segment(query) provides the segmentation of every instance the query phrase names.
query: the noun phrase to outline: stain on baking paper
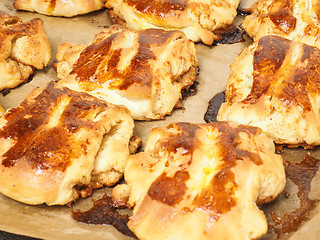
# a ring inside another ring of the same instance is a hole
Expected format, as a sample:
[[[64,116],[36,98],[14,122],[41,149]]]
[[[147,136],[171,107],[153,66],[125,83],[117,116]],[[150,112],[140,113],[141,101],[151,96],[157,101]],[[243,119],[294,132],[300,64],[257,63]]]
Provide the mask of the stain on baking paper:
[[[209,102],[209,104],[206,112],[204,116],[204,118],[205,122],[209,123],[210,122],[215,122],[217,121],[217,117],[219,109],[221,105],[225,100],[225,91],[224,91],[215,95]]]
[[[117,207],[113,204],[112,197],[105,195],[100,199],[95,201],[93,207],[87,211],[81,212],[75,211],[71,208],[72,217],[79,222],[90,224],[105,224],[114,226],[117,230],[127,236],[133,238],[137,237],[128,229],[127,223],[129,218],[129,214],[121,214],[117,211]]]
[[[199,84],[200,83],[196,80],[188,89],[183,89],[181,95],[182,93],[182,99],[185,99],[189,97],[193,96],[197,94],[197,87]]]
[[[317,205],[319,202],[319,200],[313,200],[308,197],[311,190],[311,182],[318,170],[320,162],[319,160],[306,154],[302,162],[296,163],[285,161],[284,164],[286,172],[287,179],[297,186],[298,190],[297,197],[300,201],[300,207],[296,208],[291,212],[283,214],[282,216],[274,211],[267,213],[269,219],[273,220],[269,224],[269,229],[273,229],[277,236],[276,239],[281,239],[290,233],[297,231],[301,226],[303,222],[309,219],[310,213]],[[284,192],[284,197],[287,198],[293,193]]]

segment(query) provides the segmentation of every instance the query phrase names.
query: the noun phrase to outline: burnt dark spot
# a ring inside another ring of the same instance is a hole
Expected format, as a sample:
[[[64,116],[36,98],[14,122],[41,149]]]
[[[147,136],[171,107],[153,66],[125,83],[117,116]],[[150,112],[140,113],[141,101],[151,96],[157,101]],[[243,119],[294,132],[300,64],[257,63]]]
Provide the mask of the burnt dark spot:
[[[90,224],[106,224],[114,226],[117,230],[127,236],[133,238],[137,238],[129,229],[127,225],[129,218],[128,214],[120,214],[117,209],[114,205],[111,197],[104,195],[102,198],[94,202],[94,206],[90,210],[83,212],[76,212],[71,208],[72,217],[79,222]]]
[[[197,94],[197,87],[199,84],[199,82],[198,81],[194,81],[194,83],[187,89],[183,89],[182,92],[182,99],[183,99],[193,96]]]
[[[210,122],[216,122],[217,120],[218,111],[219,111],[221,105],[225,100],[225,91],[224,91],[215,95],[209,102],[207,110],[204,116],[204,118],[205,122],[209,123]]]

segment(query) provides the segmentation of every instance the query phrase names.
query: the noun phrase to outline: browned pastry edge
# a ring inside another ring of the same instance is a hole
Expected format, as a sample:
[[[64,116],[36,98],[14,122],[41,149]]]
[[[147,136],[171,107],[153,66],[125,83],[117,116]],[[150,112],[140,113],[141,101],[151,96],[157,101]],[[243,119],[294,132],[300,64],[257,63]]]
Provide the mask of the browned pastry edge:
[[[126,21],[115,14],[113,9],[108,9],[108,15],[111,20],[113,23],[114,24],[121,25],[119,26],[126,27]]]
[[[4,96],[5,96],[10,93],[11,90],[18,88],[23,85],[31,81],[33,77],[33,73],[31,74],[30,74],[28,78],[25,79],[25,80],[15,87],[11,88],[5,88],[0,91],[0,93]],[[34,71],[34,67],[32,67],[33,69]]]

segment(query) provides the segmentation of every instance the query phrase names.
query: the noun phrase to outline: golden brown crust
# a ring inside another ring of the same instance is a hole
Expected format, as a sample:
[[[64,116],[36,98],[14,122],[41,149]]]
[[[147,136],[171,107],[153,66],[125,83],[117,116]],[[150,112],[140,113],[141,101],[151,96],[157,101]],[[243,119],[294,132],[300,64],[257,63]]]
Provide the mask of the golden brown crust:
[[[275,36],[267,36],[261,38],[253,45],[244,50],[232,65],[232,73],[228,81],[226,96],[226,102],[221,106],[218,116],[218,120],[225,120],[236,121],[240,123],[260,127],[278,143],[287,144],[303,144],[316,145],[320,144],[319,104],[317,99],[320,93],[320,74],[315,70],[320,63],[320,51],[316,48]]]
[[[51,1],[43,0],[15,0],[14,7],[18,10],[23,10],[30,11],[52,16],[57,16],[72,17],[78,15],[84,14],[98,10],[102,9],[106,0],[67,0],[69,1],[61,0],[49,0]]]
[[[253,202],[260,202],[271,201],[282,191],[285,185],[285,175],[281,157],[274,153],[274,143],[257,128],[225,122],[216,123],[204,124],[174,123],[166,127],[153,129],[149,137],[145,151],[130,157],[125,172],[125,179],[131,191],[129,202],[134,207],[133,214],[128,223],[129,228],[141,239],[166,239],[170,237],[176,239],[256,239],[265,233],[267,229],[266,221],[264,216]],[[117,196],[122,195],[117,192]],[[187,230],[192,228],[192,232]]]
[[[213,32],[218,29],[224,28],[232,24],[233,20],[236,15],[236,10],[239,4],[240,0],[230,0],[226,1],[216,0],[205,1],[197,0],[180,0],[176,1],[170,0],[141,0],[107,0],[106,5],[104,5],[112,11],[109,11],[112,20],[124,22],[128,28],[135,29],[141,29],[156,28],[182,30],[187,36],[187,37],[196,42],[201,41],[211,46],[212,42],[220,37],[214,35]]]
[[[34,68],[41,69],[49,63],[51,56],[50,44],[45,32],[42,20],[38,18],[33,19],[28,22],[23,22],[20,18],[4,14],[0,14],[0,68],[1,72],[0,83],[0,90],[13,88],[24,82],[26,82],[28,78],[33,72]]]
[[[258,0],[254,6],[252,14],[246,17],[243,22],[243,26],[246,31],[252,38],[257,39],[267,35],[275,35],[304,43],[318,47],[320,46],[320,41],[318,37],[320,33],[319,22],[319,3],[315,0],[310,1],[284,0],[286,1],[278,0]]]
[[[172,17],[174,18],[177,16],[178,18],[182,16],[186,10],[188,6],[188,1],[186,0],[180,0],[176,1],[170,0],[161,1],[155,0],[126,0],[125,3],[129,6],[133,7],[134,8],[138,11],[147,15],[152,16],[156,16],[157,18],[164,19]]]
[[[66,44],[61,45],[58,50],[57,58],[59,62],[57,66],[58,78],[63,79],[60,83],[76,90],[85,91],[115,104],[121,104],[127,106],[135,119],[152,119],[163,118],[163,115],[170,114],[172,110],[181,97],[181,90],[192,85],[196,77],[197,60],[195,55],[196,50],[194,44],[189,40],[185,36],[182,32],[176,31],[166,31],[159,29],[149,29],[141,31],[127,30],[119,26],[115,25],[106,30],[102,30],[88,46],[84,50],[81,46]]]
[[[79,93],[52,83],[43,90],[36,88],[18,107],[8,110],[0,120],[0,140],[1,144],[0,153],[1,164],[0,189],[1,193],[25,203],[34,204],[46,203],[50,205],[57,204],[65,204],[77,198],[75,187],[80,186],[96,185],[97,180],[101,183],[107,185],[113,184],[121,178],[129,153],[129,142],[133,129],[133,121],[129,114],[128,110],[123,107],[115,106],[84,93]],[[110,178],[102,179],[98,178],[104,174]]]
[[[109,9],[108,11],[108,15],[114,25],[120,25],[120,26],[125,28],[126,27],[126,23],[124,19],[122,18],[119,17],[121,16],[116,15],[113,9]]]
[[[5,112],[4,108],[0,105],[0,118]]]

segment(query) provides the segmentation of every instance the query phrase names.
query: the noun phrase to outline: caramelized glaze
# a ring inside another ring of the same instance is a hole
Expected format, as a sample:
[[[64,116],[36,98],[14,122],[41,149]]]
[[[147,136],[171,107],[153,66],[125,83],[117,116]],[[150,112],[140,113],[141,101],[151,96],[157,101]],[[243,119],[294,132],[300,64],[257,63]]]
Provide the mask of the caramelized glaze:
[[[113,50],[112,45],[116,43],[120,39],[124,37],[126,30],[122,30],[110,36],[103,40],[92,43],[86,49],[82,51],[78,60],[75,64],[70,74],[76,74],[76,79],[80,82],[87,82],[96,83],[98,87],[106,83],[108,84],[111,89],[125,90],[134,85],[138,85],[142,88],[146,88],[151,92],[151,86],[154,79],[153,69],[151,69],[150,60],[156,60],[156,56],[151,50],[151,46],[162,46],[174,32],[157,29],[148,29],[140,32],[137,40],[139,45],[137,52],[131,60],[129,66],[122,70],[117,68],[121,55],[124,50],[120,49]]]
[[[221,215],[229,211],[237,204],[237,200],[234,196],[238,186],[235,180],[235,175],[232,169],[236,166],[237,162],[245,159],[249,159],[255,164],[259,165],[264,163],[258,154],[249,152],[238,147],[240,143],[239,134],[241,133],[254,134],[254,135],[258,133],[258,128],[253,128],[240,125],[237,127],[231,127],[225,122],[219,122],[219,124],[215,123],[210,123],[222,133],[217,139],[218,148],[222,157],[222,162],[219,166],[219,172],[212,178],[211,183],[208,187],[203,189],[201,193],[194,198],[193,205],[204,210],[210,210],[210,214],[211,220],[215,221],[218,220]]]
[[[161,175],[153,182],[148,191],[148,195],[152,198],[151,199],[160,201],[171,206],[178,204],[182,200],[187,189],[185,182],[191,177],[187,171],[177,171],[173,177],[169,177],[164,173]],[[197,147],[200,143],[197,137],[196,138],[196,133],[199,127],[193,124],[185,123],[173,123],[167,127],[176,129],[180,133],[171,133],[168,138],[161,142],[161,148],[170,153],[176,153],[179,151],[180,154],[189,156],[189,160],[187,164],[190,165],[192,162],[192,156],[193,152]]]
[[[166,18],[170,16],[175,16],[177,15],[177,11],[181,12],[185,10],[187,7],[187,0],[125,0],[126,4],[133,7],[138,11],[144,14],[148,14],[151,15],[156,16],[159,18]]]
[[[220,170],[218,174],[215,175],[211,182],[210,186],[202,190],[200,194],[195,197],[193,204],[196,208],[200,208],[204,210],[210,211],[210,215],[211,221],[217,221],[221,215],[230,211],[232,207],[236,206],[237,200],[234,196],[238,186],[235,180],[235,176],[231,169],[228,169],[226,165]]]
[[[247,98],[241,102],[246,103],[254,104],[259,100],[261,96],[266,95],[270,91],[270,87],[277,79],[276,73],[282,65],[287,54],[290,48],[289,41],[287,40],[281,40],[277,38],[272,38],[266,37],[260,39],[258,45],[257,49],[254,53],[253,68],[254,79],[251,91]]]
[[[270,11],[267,15],[270,19],[276,26],[279,29],[286,33],[289,33],[295,29],[297,20],[293,15],[293,9],[294,5],[292,0],[274,0],[270,7]]]
[[[232,170],[237,164],[237,162],[247,159],[258,165],[262,164],[263,162],[259,155],[242,149],[238,146],[241,141],[239,133],[254,134],[259,134],[258,128],[248,127],[241,125],[234,127],[230,127],[227,122],[220,122],[218,123],[211,123],[212,130],[216,129],[222,134],[217,137],[217,143],[219,154],[222,158],[219,166],[219,170],[212,179],[210,185],[202,189],[200,193],[193,199],[193,208],[184,207],[183,211],[187,212],[191,212],[198,208],[205,210],[210,212],[212,221],[216,221],[223,214],[231,210],[231,208],[237,204],[237,200],[234,195],[238,186],[235,180],[235,175]],[[187,165],[181,169],[187,169],[176,172],[173,177],[169,177],[164,173],[157,178],[152,184],[147,193],[152,199],[160,201],[168,205],[173,206],[179,203],[183,198],[187,189],[185,183],[190,177],[187,171],[188,167],[192,164],[192,155],[195,149],[198,149],[202,143],[198,136],[202,130],[201,125],[197,125],[188,123],[175,123],[168,126],[168,129],[173,128],[178,132],[171,132],[169,137],[162,142],[161,147],[169,153],[179,153],[183,155],[188,155],[191,157],[186,159]]]
[[[165,173],[161,175],[153,182],[148,191],[148,195],[152,198],[150,199],[156,200],[171,206],[175,206],[177,204],[182,200],[187,189],[185,182],[191,177],[187,171],[177,171],[173,177],[167,177]]]
[[[312,107],[309,94],[320,92],[320,73],[316,70],[320,63],[320,51],[316,48],[306,45],[301,45],[299,49],[297,43],[275,36],[269,36],[260,38],[257,49],[254,53],[253,68],[253,85],[250,94],[241,103],[253,104],[258,102],[262,96],[268,96],[277,97],[285,107],[296,106],[300,106],[304,111],[310,111]],[[299,55],[295,55],[294,51],[298,51]]]
[[[170,134],[168,138],[164,141],[161,143],[161,147],[167,151],[168,152],[177,153],[178,149],[182,150],[183,154],[184,155],[188,155],[186,154],[192,155],[193,151],[197,148],[200,143],[197,137],[196,136],[196,132],[199,128],[199,127],[193,124],[185,123],[179,123],[177,124],[172,124],[167,127],[169,128],[174,127],[180,133],[178,134],[174,133]]]
[[[314,6],[314,11],[317,17],[318,21],[319,24],[320,22],[320,2],[319,1],[315,1]]]
[[[50,0],[50,2],[48,6],[47,11],[48,13],[52,13],[55,9],[56,5],[56,0]]]
[[[220,133],[224,133],[218,137],[219,143],[219,147],[221,152],[224,157],[224,162],[231,167],[235,166],[238,160],[247,158],[255,164],[260,166],[263,162],[259,155],[250,152],[242,149],[238,147],[240,143],[239,134],[244,133],[250,135],[258,135],[261,131],[259,128],[242,125],[238,125],[237,127],[229,127],[228,122],[219,122],[219,124],[211,123],[212,125],[216,125]]]
[[[95,123],[91,119],[89,110],[100,109],[108,105],[104,102],[100,101],[86,94],[79,93],[75,93],[66,88],[55,88],[52,82],[43,92],[34,99],[37,104],[31,104],[26,100],[20,104],[18,108],[14,108],[8,111],[4,116],[7,123],[4,127],[0,129],[0,138],[11,139],[14,144],[3,156],[2,165],[6,167],[13,167],[17,161],[24,159],[34,169],[44,170],[49,168],[57,170],[64,171],[71,162],[70,161],[86,151],[85,142],[79,146],[80,149],[71,148],[69,143],[70,135],[80,130],[81,127],[85,126],[90,128],[94,128]],[[68,103],[61,114],[57,123],[55,126],[49,127],[48,125],[54,111],[61,106],[59,105],[63,100],[62,98],[68,96]],[[83,96],[92,100],[93,101],[86,101]]]

